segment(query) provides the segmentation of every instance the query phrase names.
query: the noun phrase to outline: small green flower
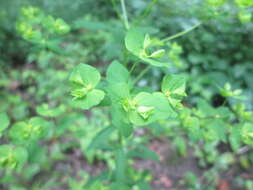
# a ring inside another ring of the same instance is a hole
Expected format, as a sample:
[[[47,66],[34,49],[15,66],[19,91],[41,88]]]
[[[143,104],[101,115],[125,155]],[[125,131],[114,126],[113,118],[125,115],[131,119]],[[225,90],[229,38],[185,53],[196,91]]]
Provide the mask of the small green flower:
[[[74,97],[73,100],[73,106],[76,107],[84,109],[89,109],[89,108],[99,104],[103,99],[105,95],[105,94],[102,90],[96,89],[96,87],[100,81],[101,77],[99,71],[98,73],[97,69],[89,65],[85,64],[78,64],[73,70],[71,74],[69,79],[71,83],[72,87],[71,95]]]
[[[253,5],[253,0],[236,0],[236,3],[241,7],[246,8],[244,7],[249,7]]]
[[[122,101],[122,105],[124,110],[127,112],[129,112],[131,110],[135,110],[136,108],[136,106],[138,102],[137,101],[133,99],[133,100],[126,99]]]
[[[0,145],[0,167],[1,167],[12,170],[22,165],[26,162],[27,158],[27,151],[23,148],[19,147],[15,147],[11,145],[7,144],[3,145]]]
[[[79,99],[84,97],[93,89],[92,85],[87,85],[86,87],[79,89],[75,89],[71,91],[71,95],[75,97],[73,98],[74,100]]]
[[[244,143],[249,144],[253,145],[251,144],[253,144],[253,125],[249,124],[251,123],[246,123],[245,125],[244,123],[244,127],[243,125],[241,136],[242,134],[242,138],[244,142]]]
[[[251,21],[252,17],[251,12],[247,11],[240,11],[238,15],[239,20],[243,23],[249,23]]]
[[[148,119],[153,112],[154,111],[154,107],[146,106],[139,106],[137,109],[138,114],[140,114],[140,115],[144,120]]]
[[[57,33],[61,34],[65,34],[69,32],[70,28],[62,19],[56,19],[54,24],[54,28]]]

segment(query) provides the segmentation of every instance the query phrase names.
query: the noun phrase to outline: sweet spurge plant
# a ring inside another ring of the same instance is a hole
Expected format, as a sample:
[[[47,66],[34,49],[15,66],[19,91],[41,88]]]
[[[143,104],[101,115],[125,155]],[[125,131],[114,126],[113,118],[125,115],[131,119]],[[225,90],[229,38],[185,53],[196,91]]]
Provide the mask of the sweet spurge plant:
[[[209,184],[218,185],[219,171],[228,170],[230,166],[238,162],[243,167],[247,169],[253,161],[253,155],[243,156],[251,150],[253,143],[253,113],[245,102],[249,97],[240,86],[228,80],[221,84],[218,82],[212,85],[212,90],[200,87],[200,83],[209,84],[210,77],[202,77],[201,72],[211,65],[204,64],[202,69],[199,62],[210,61],[212,57],[204,56],[208,61],[196,53],[190,54],[187,58],[196,68],[191,70],[182,58],[184,54],[184,46],[190,45],[174,41],[195,32],[212,19],[219,19],[227,13],[225,7],[230,5],[227,0],[204,0],[204,5],[208,11],[201,22],[197,22],[180,33],[160,39],[159,35],[138,24],[138,19],[143,18],[158,1],[152,1],[139,18],[130,23],[128,17],[124,0],[120,1],[122,17],[117,11],[115,1],[111,0],[115,10],[124,24],[124,39],[116,40],[117,35],[108,34],[109,28],[98,22],[92,23],[86,21],[84,25],[91,29],[106,30],[89,40],[93,40],[104,35],[107,40],[111,35],[114,43],[121,41],[116,47],[123,47],[120,57],[105,66],[98,67],[87,63],[78,55],[70,61],[74,67],[67,64],[63,66],[58,63],[67,60],[73,55],[81,53],[75,49],[80,49],[86,45],[75,42],[70,48],[66,46],[63,36],[73,32],[72,40],[79,33],[62,19],[48,15],[38,8],[30,7],[21,8],[21,12],[16,24],[16,31],[23,39],[32,45],[30,59],[38,62],[38,68],[32,69],[21,76],[15,71],[11,77],[27,80],[29,84],[37,83],[38,87],[31,86],[22,98],[9,95],[6,99],[12,103],[5,106],[0,106],[0,171],[1,183],[12,184],[2,186],[14,190],[23,190],[44,171],[51,172],[56,161],[63,162],[66,158],[65,154],[78,147],[82,152],[77,154],[78,160],[81,153],[90,165],[98,159],[105,160],[107,168],[95,177],[83,176],[79,182],[66,175],[59,181],[68,183],[68,188],[75,190],[151,190],[152,177],[151,172],[136,170],[133,163],[136,158],[153,160],[157,162],[161,161],[158,155],[147,147],[144,142],[136,133],[144,129],[159,136],[162,132],[170,140],[180,156],[186,157],[190,146],[199,164],[206,171],[199,177]],[[250,8],[253,4],[251,0],[236,0],[231,4],[236,7],[237,12],[233,12],[232,17],[237,17],[241,23],[246,24],[251,21],[251,15]],[[191,189],[214,189],[197,181],[197,177],[190,173],[185,173],[185,185]],[[54,181],[44,186],[40,183],[33,183],[33,189],[53,189],[60,173],[55,173]],[[21,104],[22,100],[34,93],[39,93],[29,105]],[[217,106],[209,101],[214,94],[224,100]],[[30,117],[26,117],[24,110],[28,109],[36,104]],[[150,87],[145,82],[145,76],[156,83]],[[3,87],[16,85],[9,83],[3,79],[0,83]],[[218,148],[224,144],[230,151],[223,152]],[[70,139],[70,144],[61,142],[63,134],[66,139]],[[213,40],[208,34],[202,38],[207,42]],[[53,78],[54,84],[47,83],[48,76]],[[60,84],[68,87],[68,92],[62,90]],[[249,190],[253,185],[249,182],[244,184]],[[56,72],[61,67],[65,68],[66,72]],[[160,76],[159,80],[155,79],[155,71]],[[56,66],[52,67],[51,60],[56,61]],[[15,113],[15,112],[20,113],[20,120]],[[64,82],[67,77],[70,85]],[[239,60],[244,56],[237,54]],[[13,104],[23,105],[16,108]],[[213,78],[220,76],[214,73]],[[246,80],[251,80],[247,74]],[[83,110],[88,116],[84,117]],[[84,37],[79,38],[85,42]],[[64,54],[69,50],[70,54]]]
[[[164,76],[161,86],[161,91],[153,92],[139,91],[137,86],[135,86],[137,81],[132,77],[126,67],[117,61],[113,61],[106,70],[106,75],[105,79],[101,81],[101,76],[99,72],[96,68],[86,64],[80,64],[74,68],[70,75],[69,79],[72,87],[71,95],[73,96],[73,105],[81,109],[89,109],[94,106],[108,106],[112,123],[105,129],[103,129],[93,143],[102,140],[99,138],[109,138],[113,130],[118,131],[119,144],[112,147],[115,153],[116,165],[112,180],[114,188],[128,188],[126,175],[126,171],[128,167],[128,162],[130,150],[128,150],[128,143],[131,139],[134,127],[143,126],[147,126],[152,123],[160,120],[171,119],[176,119],[178,116],[178,111],[183,108],[181,102],[186,93],[185,94],[186,78],[182,75],[172,75]],[[166,67],[168,63],[156,60],[155,58],[162,57],[160,49],[148,56],[145,51],[147,47],[152,45],[150,38],[141,33],[138,29],[134,28],[128,31],[125,40],[126,48],[135,55],[146,62],[151,65]],[[155,154],[151,152],[151,159]],[[100,134],[106,132],[106,136]],[[139,76],[144,75],[141,72]]]

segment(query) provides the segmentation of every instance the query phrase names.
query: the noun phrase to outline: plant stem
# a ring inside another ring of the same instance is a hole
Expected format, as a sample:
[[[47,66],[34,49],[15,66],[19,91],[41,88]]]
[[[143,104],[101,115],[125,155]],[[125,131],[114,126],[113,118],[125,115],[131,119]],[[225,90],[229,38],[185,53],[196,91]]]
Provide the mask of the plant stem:
[[[128,57],[129,53],[128,50],[125,48],[124,47],[123,54],[123,58],[122,62],[125,67],[129,66],[128,65],[128,61],[129,55]]]
[[[244,154],[252,149],[250,148],[252,147],[246,146],[242,147],[235,153],[239,155]]]
[[[129,72],[129,74],[133,74],[132,73],[136,67],[139,63],[137,60],[132,66]]]
[[[158,1],[159,0],[152,0],[146,7],[142,12],[138,18],[136,19],[135,23],[138,23],[150,13],[152,8]]]
[[[163,39],[162,41],[164,42],[177,38],[182,36],[190,32],[201,25],[203,23],[199,23],[195,25],[188,29],[183,31],[176,34]]]
[[[143,75],[146,74],[151,67],[151,65],[147,66],[144,70],[141,71],[134,81],[133,84],[136,84]]]
[[[123,147],[123,138],[121,132],[119,130],[118,135],[118,142],[121,148]]]
[[[122,11],[123,15],[124,23],[127,30],[129,29],[129,25],[127,13],[126,11],[125,0],[120,0],[121,4]]]
[[[120,12],[117,8],[115,1],[116,0],[111,0],[111,1],[113,8],[115,11],[120,20],[122,20],[122,18]]]

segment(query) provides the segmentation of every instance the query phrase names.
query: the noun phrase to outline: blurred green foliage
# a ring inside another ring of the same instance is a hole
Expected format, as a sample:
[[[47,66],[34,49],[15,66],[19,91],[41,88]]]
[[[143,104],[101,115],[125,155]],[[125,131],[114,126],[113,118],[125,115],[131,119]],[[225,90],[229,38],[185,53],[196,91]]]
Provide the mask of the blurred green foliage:
[[[60,187],[76,190],[119,189],[151,189],[152,172],[137,171],[131,166],[136,158],[158,160],[158,156],[146,147],[153,138],[165,138],[181,157],[187,157],[192,153],[197,160],[202,175],[187,172],[182,177],[183,183],[176,184],[185,189],[214,189],[225,172],[229,172],[231,167],[236,166],[242,169],[235,174],[233,184],[235,188],[252,189],[252,181],[243,179],[240,172],[248,172],[253,162],[252,146],[253,142],[253,71],[252,10],[253,2],[249,0],[196,0],[192,1],[184,0],[151,0],[125,1],[130,25],[139,30],[125,30],[124,23],[119,0],[104,1],[80,0],[71,1],[63,0],[22,0],[1,1],[0,13],[0,189],[6,190],[41,189],[54,189]],[[98,161],[106,164],[98,176],[94,177],[95,172],[82,173],[83,166],[77,169],[73,167],[72,160],[85,159],[84,163],[95,169]],[[119,130],[124,136],[123,140],[127,141],[127,159],[123,156],[120,148],[114,155],[112,149],[117,148],[118,138],[114,125],[123,125]],[[117,118],[121,118],[115,99],[123,95],[126,99],[123,103],[122,113],[129,112],[130,116],[126,120],[134,124],[134,129],[127,123],[123,123]],[[156,107],[162,108],[166,103],[161,97],[162,93],[167,95],[171,108],[165,111],[179,117],[167,119],[164,112],[155,112]],[[162,67],[153,67],[141,78],[137,77],[145,68],[145,64],[138,65],[137,63],[144,63]],[[142,126],[150,124],[145,135],[136,135]],[[196,24],[198,27],[182,36],[177,32],[186,31]],[[114,106],[110,113],[106,106],[112,102]],[[124,173],[124,184],[117,183]],[[73,99],[79,100],[78,107],[73,103]],[[114,87],[106,90],[106,83]],[[142,101],[148,97],[151,104]],[[85,111],[95,105],[102,106]],[[161,89],[161,94],[151,94]],[[85,77],[80,80],[79,71]],[[90,65],[81,66],[75,67],[81,63]],[[127,84],[115,86],[119,82]],[[141,101],[139,106],[134,100]],[[162,101],[156,102],[157,96]],[[134,96],[130,97],[130,89]],[[158,119],[158,123],[152,123]]]

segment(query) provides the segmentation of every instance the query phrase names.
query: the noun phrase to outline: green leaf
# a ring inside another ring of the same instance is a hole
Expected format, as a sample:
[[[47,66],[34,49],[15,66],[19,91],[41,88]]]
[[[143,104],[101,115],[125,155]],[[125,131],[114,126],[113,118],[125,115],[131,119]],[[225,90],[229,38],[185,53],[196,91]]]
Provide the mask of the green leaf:
[[[116,152],[116,168],[115,173],[116,181],[119,182],[124,183],[125,179],[126,181],[125,175],[127,163],[126,156],[124,150],[121,148],[119,148]]]
[[[80,85],[84,87],[91,86],[91,88],[97,87],[96,86],[99,82],[101,77],[99,72],[98,72],[96,68],[86,64],[80,64],[74,68],[71,74],[69,79],[71,83],[78,85]]]
[[[145,125],[153,122],[159,120],[167,119],[169,117],[173,118],[177,115],[171,107],[165,96],[161,93],[157,92],[152,94],[144,92],[141,92],[134,97],[132,101],[135,102],[135,109],[131,109],[128,113],[130,121],[134,124],[137,125]]]
[[[182,75],[168,75],[163,78],[161,89],[171,104],[171,105],[176,106],[177,106],[186,95],[185,91],[186,85],[186,80],[184,76]]]
[[[168,90],[171,94],[173,93],[183,95],[185,95],[186,80],[184,76],[182,75],[168,75],[164,77],[162,83],[162,91],[163,93],[167,93]]]
[[[138,57],[146,63],[148,63],[154,66],[163,67],[168,67],[168,63],[159,61],[149,58],[149,56],[145,54],[145,48],[147,47],[148,41],[147,36],[146,34],[146,39],[145,41],[145,36],[141,31],[139,28],[131,28],[127,33],[127,34],[125,38],[125,45],[127,49],[128,50],[133,54]],[[161,52],[159,52],[159,55],[161,55]]]
[[[88,109],[99,104],[103,99],[105,95],[105,93],[101,90],[99,90],[95,89],[100,80],[100,73],[93,67],[86,64],[79,64],[78,66],[74,68],[70,76],[70,81],[73,87],[73,90],[71,91],[71,95],[74,96],[73,100],[73,106],[79,108],[84,109]]]
[[[69,32],[70,31],[70,27],[65,23],[65,21],[59,18],[55,20],[54,25],[54,29],[56,33],[61,34],[65,34]]]
[[[139,57],[141,53],[144,48],[144,44],[145,36],[140,30],[141,29],[135,28],[131,28],[130,31],[129,29],[125,38],[125,45],[128,50],[132,53],[138,57]]]
[[[148,48],[151,44],[152,43],[149,35],[150,34],[146,34],[144,40],[143,47],[144,49]]]
[[[158,50],[152,53],[149,57],[152,58],[160,58],[164,56],[165,52],[165,50],[163,49],[159,49],[161,50]]]
[[[116,103],[114,102],[119,102],[130,98],[131,97],[130,94],[130,89],[129,84],[125,83],[116,83],[118,84],[113,84],[108,86],[107,88],[107,92],[112,101],[112,102]]]
[[[14,169],[22,167],[27,160],[28,155],[26,149],[25,149],[21,147],[14,147],[11,145],[1,145],[0,148],[0,167],[3,167],[9,169]]]
[[[147,183],[149,182],[142,181],[137,184],[137,185],[139,189],[137,190],[152,190],[149,184]]]
[[[253,145],[253,124],[251,123],[245,123],[242,128],[241,135],[242,135],[242,139],[245,144]]]
[[[40,115],[46,117],[57,117],[63,113],[65,112],[66,108],[64,105],[61,105],[55,108],[50,108],[48,104],[43,104],[41,105],[36,107],[36,112]]]
[[[129,137],[133,132],[133,128],[131,124],[125,123],[122,122],[121,125],[118,126],[118,128],[121,134],[125,137]]]
[[[133,151],[129,151],[128,156],[130,158],[140,158],[153,160],[158,162],[159,160],[159,156],[153,151],[144,146],[140,145],[134,150]]]
[[[185,156],[186,156],[187,152],[187,147],[185,141],[182,137],[176,137],[173,142],[173,143],[176,147],[180,155]]]
[[[239,125],[235,125],[237,126],[233,126],[231,129],[229,137],[229,142],[233,151],[236,152],[241,146],[241,140],[242,142],[241,133],[241,126]]]
[[[76,99],[73,100],[73,106],[77,108],[80,108],[85,110],[89,109],[94,106],[98,105],[103,99],[105,95],[105,93],[101,90],[94,89],[92,90],[83,97]]]
[[[128,137],[132,134],[133,130],[133,128],[129,122],[126,112],[125,113],[123,106],[119,103],[121,102],[114,102],[111,107],[110,111],[112,119],[112,123],[120,132],[124,137]]]
[[[227,142],[226,130],[227,126],[223,121],[219,119],[216,119],[212,121],[208,124],[207,125],[208,131],[209,129],[210,134],[214,134],[213,135],[212,137],[216,140],[220,141]]]
[[[208,104],[208,102],[203,99],[199,99],[197,103],[197,106],[199,110],[199,111],[198,115],[199,114],[202,116],[213,116],[217,114],[216,110],[214,109],[216,108],[214,108]]]
[[[26,162],[28,158],[28,153],[26,149],[22,147],[16,147],[14,151],[15,151],[15,155],[18,161],[17,169],[18,168],[24,167],[23,166]]]
[[[114,182],[116,183],[112,183],[110,187],[110,190],[130,190],[132,189],[121,182]]]
[[[25,144],[30,142],[31,141],[37,140],[45,136],[46,131],[47,133],[47,128],[49,127],[49,123],[41,118],[37,117],[33,117],[27,122],[18,122],[13,125],[9,131],[9,135],[11,138],[13,142],[15,142]]]
[[[128,83],[129,79],[129,73],[127,69],[121,64],[117,61],[113,61],[108,68],[106,74],[106,78],[108,82],[113,84],[114,83]]]
[[[103,129],[94,137],[92,141],[89,145],[87,149],[89,152],[92,149],[99,148],[102,144],[103,146],[106,141],[107,143],[107,141],[114,131],[116,129],[112,126],[110,126]]]
[[[26,190],[26,188],[19,186],[11,186],[10,190]]]
[[[161,67],[168,67],[169,66],[168,63],[164,62],[162,62],[149,58],[145,58],[147,57],[140,56],[140,57],[143,61],[148,63],[154,66]]]
[[[148,119],[148,118],[152,113],[154,111],[154,107],[150,106],[140,106],[138,107],[137,108],[137,112],[144,120],[147,119]]]
[[[106,23],[93,20],[92,21],[88,21],[82,18],[77,20],[75,20],[73,25],[72,28],[77,29],[83,29],[83,28],[87,30],[97,32],[98,30],[103,31],[112,29],[109,27],[111,26]]]
[[[174,118],[178,115],[177,114],[172,108],[166,99],[166,98],[163,93],[158,92],[156,92],[152,94],[154,98],[153,99],[152,104],[155,108],[154,116],[158,119],[160,120],[170,118]]]
[[[207,0],[208,3],[213,6],[223,6],[226,2],[226,0]]]
[[[236,0],[236,2],[239,6],[244,8],[247,7],[253,6],[253,0]]]
[[[8,117],[6,113],[0,113],[0,135],[1,133],[1,132],[7,128],[9,126],[10,122]]]
[[[133,129],[132,125],[130,125],[127,118],[126,119],[126,115],[123,109],[120,105],[116,106],[112,106],[111,109],[112,122],[113,126],[115,126],[120,132],[124,137],[128,137],[132,134],[133,130]]]
[[[246,10],[240,10],[238,14],[238,17],[242,24],[243,23],[250,23],[252,18],[252,15],[250,11]]]
[[[189,117],[191,116],[188,117],[183,119],[183,123],[185,127],[186,127],[188,131],[188,135],[191,140],[195,141],[200,139],[201,137],[200,122],[198,118],[196,117]]]
[[[164,77],[162,83],[162,88],[161,86],[162,91],[168,99],[173,106],[175,106],[181,101],[184,96],[186,96],[185,90],[186,86],[186,80],[184,76],[180,75],[168,75]]]
[[[125,124],[129,124],[129,120],[125,111],[122,105],[121,104],[116,102],[117,103],[113,103],[113,105],[111,107],[110,111],[112,118],[112,124],[119,129],[120,127],[121,129],[121,126]]]

